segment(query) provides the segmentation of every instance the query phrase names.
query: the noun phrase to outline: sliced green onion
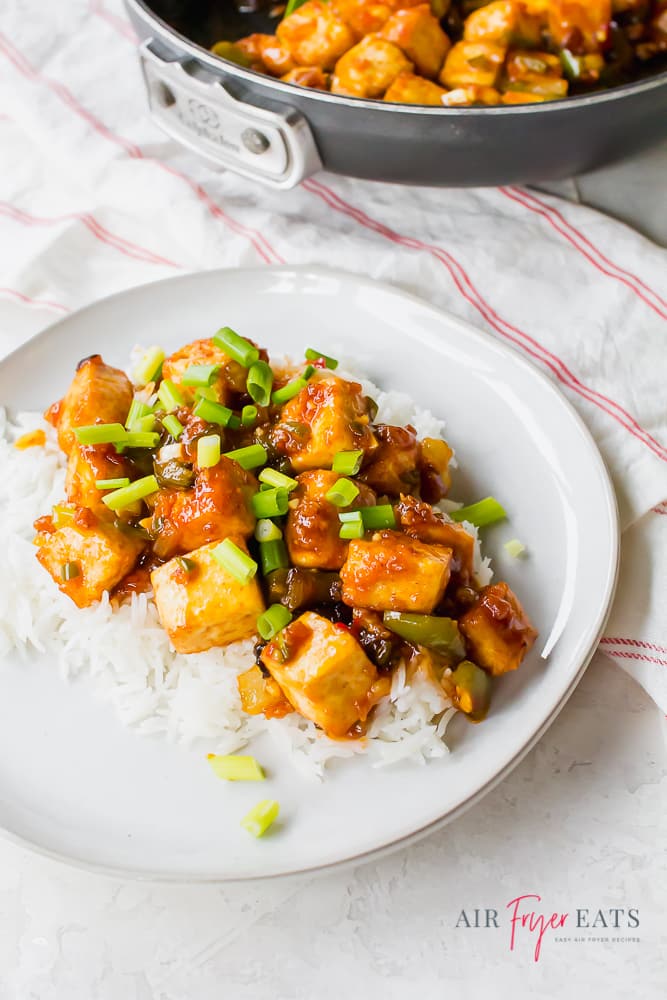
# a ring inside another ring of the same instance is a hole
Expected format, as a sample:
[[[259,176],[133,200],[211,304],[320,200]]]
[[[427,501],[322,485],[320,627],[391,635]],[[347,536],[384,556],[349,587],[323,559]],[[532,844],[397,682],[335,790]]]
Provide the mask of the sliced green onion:
[[[316,371],[316,367],[312,365],[307,365],[303,371],[301,377],[306,380],[306,381],[310,379],[315,372]]]
[[[289,497],[287,490],[283,488],[273,488],[255,493],[251,499],[252,510],[257,518],[271,518],[285,515],[288,509]]]
[[[212,769],[217,777],[230,781],[260,781],[265,779],[265,775],[261,766],[254,757],[247,755],[224,755],[208,754],[207,758]]]
[[[339,532],[340,539],[351,539],[363,537],[365,531],[361,513],[361,511],[351,511],[338,515],[342,525]]]
[[[341,507],[348,507],[359,494],[359,489],[350,479],[341,478],[326,492],[325,499],[336,506]]]
[[[267,576],[276,569],[282,569],[287,567],[289,563],[286,547],[282,538],[259,543],[260,558],[263,576]]]
[[[162,419],[162,423],[165,428],[174,439],[178,440],[184,429],[183,426],[174,414],[169,414]]]
[[[227,538],[212,551],[212,555],[223,568],[241,584],[246,585],[254,578],[258,568],[257,563],[245,552],[236,545],[231,539]]]
[[[152,449],[158,446],[160,437],[159,433],[142,431],[128,431],[122,441],[115,443],[116,450],[120,452],[130,448],[137,448],[135,449],[146,448]]]
[[[139,419],[152,414],[152,409],[144,402],[135,398],[132,401],[125,423],[125,427],[129,430],[135,429],[134,425]]]
[[[218,402],[218,396],[216,390],[210,387],[201,386],[196,388],[195,393],[195,398],[203,398],[213,402]]]
[[[241,337],[229,327],[223,327],[213,338],[213,343],[245,368],[248,368],[259,360],[259,350],[248,341]]]
[[[484,527],[502,520],[506,518],[506,512],[497,500],[492,497],[488,497],[478,502],[450,512],[450,518],[456,522],[466,521],[478,527]]]
[[[256,422],[258,415],[258,411],[256,406],[249,404],[243,407],[241,413],[241,424],[245,427],[250,427]]]
[[[282,532],[278,525],[273,520],[262,518],[257,521],[254,534],[255,539],[260,542],[265,542],[282,539]]]
[[[568,49],[561,49],[560,54],[560,61],[566,78],[572,81],[580,78],[582,70],[582,64],[581,59],[576,56]]]
[[[127,433],[124,427],[119,423],[109,423],[91,425],[74,428],[74,432],[78,440],[81,444],[88,445],[103,443],[114,443],[122,441],[126,436]]]
[[[504,548],[512,558],[518,558],[523,555],[526,550],[525,545],[517,539],[512,539],[504,544]]]
[[[230,429],[235,430],[239,429],[241,426],[241,421],[239,416],[235,414],[231,415],[228,425]]]
[[[397,523],[393,507],[389,504],[382,504],[361,509],[362,520],[365,530],[377,530],[389,528],[395,528]]]
[[[337,453],[334,457],[332,465],[332,471],[347,476],[352,476],[357,474],[360,470],[364,455],[363,450],[356,450],[352,451],[342,451]]]
[[[181,384],[194,387],[210,387],[216,375],[220,368],[220,365],[192,365],[187,368],[181,377]]]
[[[197,465],[201,468],[210,468],[216,466],[220,460],[221,454],[220,437],[216,434],[200,437],[197,441]]]
[[[292,616],[291,612],[282,604],[273,604],[261,615],[257,619],[257,629],[261,637],[265,640],[270,640],[279,632],[291,622]]]
[[[139,385],[145,385],[156,380],[159,375],[162,364],[165,358],[165,353],[163,349],[157,346],[153,346],[147,350],[138,363],[134,370],[133,375],[135,383]]]
[[[128,507],[147,496],[158,491],[159,486],[154,475],[149,475],[133,482],[129,486],[118,489],[108,494],[102,498],[102,502],[111,509],[117,511]]]
[[[307,380],[300,376],[272,393],[271,398],[272,403],[276,405],[283,405],[297,395],[307,384]]]
[[[270,468],[264,468],[259,474],[259,481],[272,487],[280,487],[284,488],[289,492],[297,488],[298,484],[297,480],[282,473],[277,470]]]
[[[279,813],[279,802],[267,799],[260,802],[249,811],[243,818],[240,825],[256,838],[262,837],[269,828],[275,821]]]
[[[189,574],[195,569],[196,565],[195,561],[187,557],[183,556],[178,556],[175,560],[182,570]]]
[[[102,490],[117,489],[126,487],[130,485],[130,481],[129,477],[121,477],[117,478],[113,478],[101,480],[96,480],[95,484],[97,489]]]
[[[392,631],[408,642],[425,646],[444,654],[450,654],[461,660],[465,655],[465,647],[456,620],[446,617],[440,617],[422,614],[385,611],[383,617],[384,624]]]
[[[254,444],[225,453],[225,457],[237,462],[243,469],[248,470],[264,465],[267,459],[267,453],[265,448],[259,444]]]
[[[154,430],[156,423],[156,418],[154,413],[150,413],[136,419],[130,429],[129,433],[140,432],[151,432]]]
[[[75,510],[63,505],[54,505],[52,512],[52,520],[56,528],[58,528],[73,522],[75,517]]]
[[[218,424],[222,426],[228,426],[233,415],[232,410],[225,406],[216,402],[211,401],[205,398],[200,398],[193,411],[194,415],[207,422]]]
[[[250,368],[247,378],[247,390],[254,402],[261,406],[268,406],[271,398],[271,391],[273,383],[273,372],[269,365],[263,361],[256,361]]]
[[[340,512],[338,514],[338,518],[341,523],[355,523],[362,519],[361,510],[357,509],[352,511]]]
[[[182,394],[174,383],[169,378],[162,381],[158,390],[158,397],[166,411],[171,411],[183,405],[185,400]]]
[[[68,581],[79,576],[81,572],[79,562],[70,561],[72,562],[67,562],[61,565],[60,574],[63,581]]]
[[[328,356],[316,350],[317,349],[308,348],[305,352],[305,358],[310,361],[324,360],[327,369],[334,370],[338,367],[339,362],[335,359]]]

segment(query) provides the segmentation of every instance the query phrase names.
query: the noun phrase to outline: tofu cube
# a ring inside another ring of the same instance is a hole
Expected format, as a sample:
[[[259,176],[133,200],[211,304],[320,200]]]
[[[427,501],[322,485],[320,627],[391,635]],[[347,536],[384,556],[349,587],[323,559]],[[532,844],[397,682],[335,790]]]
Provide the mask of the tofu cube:
[[[364,721],[376,699],[373,686],[377,678],[376,668],[366,656],[359,644],[348,630],[338,628],[327,619],[313,612],[306,612],[280,632],[263,650],[262,662],[280,686],[291,703],[301,714],[312,721],[332,737],[344,737],[355,724]]]
[[[325,496],[329,489],[341,478],[338,473],[325,470],[313,470],[299,474],[297,478],[300,486],[292,493],[285,531],[285,540],[291,561],[295,566],[334,570],[339,569],[346,560],[348,543],[339,537],[341,524],[338,515],[340,511],[350,509],[337,507],[326,500]],[[375,504],[375,493],[362,483],[357,483],[360,492],[351,505],[355,509]]]
[[[106,492],[97,488],[96,481],[124,477],[128,476],[127,462],[115,451],[113,446],[108,444],[85,446],[75,441],[72,446],[68,457],[65,488],[68,500],[77,505],[87,507],[93,511],[103,520],[113,520],[115,515],[101,502]]]
[[[308,0],[290,15],[282,19],[275,30],[280,45],[289,51],[297,64],[304,66],[318,66],[325,70],[332,70],[340,56],[354,45],[356,39],[352,30],[336,13],[329,4],[315,0]]]
[[[436,84],[412,73],[404,72],[399,74],[384,95],[384,100],[388,102],[442,106],[442,99],[448,92]]]
[[[466,42],[487,42],[506,47],[513,44],[529,47],[539,47],[541,40],[541,28],[545,18],[544,12],[540,12],[537,17],[526,12],[525,5],[512,0],[496,0],[471,12],[465,20],[463,37]]]
[[[104,591],[111,591],[133,568],[145,544],[143,540],[112,525],[99,523],[93,514],[84,509],[77,509],[74,522],[53,530],[38,531],[35,542],[38,547],[36,555],[39,562],[50,574],[61,591],[71,598],[79,608],[86,607],[101,599]],[[71,563],[71,579],[63,580],[63,567]]]
[[[524,51],[513,51],[508,54],[505,67],[506,85],[507,90],[517,90],[523,93],[533,93],[550,98],[564,97],[568,91],[568,81],[563,78],[562,66],[558,57],[546,52]]]
[[[484,88],[495,88],[505,59],[506,47],[490,43],[461,41],[450,49],[439,77],[441,84],[451,89],[473,86]]]
[[[162,368],[162,377],[171,381],[183,391],[187,397],[194,396],[194,389],[182,386],[183,375],[189,367],[197,365],[220,365],[211,387],[215,392],[217,400],[226,405],[230,402],[232,393],[245,393],[247,372],[240,364],[231,358],[209,338],[193,341],[165,359]]]
[[[459,628],[465,636],[470,657],[480,666],[495,676],[517,669],[534,642],[538,634],[516,597],[505,582],[499,582],[481,589],[477,602],[459,619]]]
[[[429,3],[424,5],[399,10],[390,17],[380,31],[380,36],[397,45],[414,64],[416,72],[427,78],[436,78],[442,66],[445,56],[451,45],[448,37],[442,29],[437,18],[433,16]]]
[[[202,652],[214,646],[223,646],[256,635],[256,619],[266,609],[257,578],[243,585],[219,563],[213,553],[219,543],[213,542],[187,554],[194,566],[190,572],[186,571],[177,559],[173,559],[152,571],[151,578],[159,617],[176,651],[184,653]],[[248,552],[243,538],[238,536],[232,539],[241,550]]]
[[[460,574],[465,584],[473,577],[475,538],[467,532],[463,525],[447,520],[440,512],[435,510],[428,504],[412,496],[402,496],[396,510],[400,523],[406,534],[428,544],[435,544],[446,547],[452,550],[451,572]]]
[[[103,423],[124,423],[126,419],[133,397],[132,385],[123,371],[106,365],[100,355],[93,355],[79,363],[74,377],[63,399],[47,410],[45,417],[58,430],[58,441],[62,450],[68,455],[76,440],[73,428],[95,424],[98,420]]]
[[[427,544],[394,531],[377,532],[370,540],[356,538],[350,542],[347,558],[340,572],[343,585],[342,598],[346,605],[380,611],[390,610],[430,614],[442,598],[449,580],[453,549],[439,545]]]
[[[369,0],[332,0],[330,5],[338,17],[348,25],[359,39],[370,33],[377,32],[387,20],[391,13],[390,6],[384,3],[369,2]]]
[[[400,73],[413,70],[413,65],[398,46],[376,34],[366,36],[357,44],[343,55],[336,64],[331,84],[331,93],[368,98],[381,98]]]

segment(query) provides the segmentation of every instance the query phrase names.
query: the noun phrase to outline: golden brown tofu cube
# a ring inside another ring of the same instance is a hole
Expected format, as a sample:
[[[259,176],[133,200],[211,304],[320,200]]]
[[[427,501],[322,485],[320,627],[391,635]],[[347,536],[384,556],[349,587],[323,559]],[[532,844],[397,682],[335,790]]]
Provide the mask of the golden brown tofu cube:
[[[313,612],[306,612],[288,626],[263,649],[262,662],[280,686],[291,703],[303,716],[312,721],[331,737],[344,737],[356,723],[364,721],[374,702],[373,687],[377,677],[376,668],[365,655],[361,647],[348,630],[338,628],[328,620]]]
[[[418,488],[420,478],[418,466],[419,448],[414,428],[379,424],[375,427],[375,434],[378,441],[378,447],[373,453],[369,464],[363,469],[360,478],[379,494],[387,494],[395,497],[404,492],[412,492]]]
[[[282,690],[273,677],[264,675],[259,666],[255,666],[237,676],[237,685],[243,710],[250,715],[263,715],[267,718],[280,718],[294,711],[293,707],[286,698]]]
[[[602,51],[608,40],[612,17],[611,0],[552,0],[548,5],[548,28],[550,37],[557,47],[568,47],[576,39],[585,52],[594,53]]]
[[[375,3],[368,0],[331,0],[330,6],[337,16],[347,24],[355,34],[356,38],[360,39],[370,33],[377,32],[387,20],[391,13],[390,7],[384,3]]]
[[[447,56],[439,78],[442,84],[450,89],[472,86],[495,88],[506,56],[506,47],[489,43],[463,41],[456,44],[452,47]]]
[[[61,591],[71,598],[78,607],[86,607],[101,599],[104,591],[111,591],[133,568],[145,544],[143,540],[110,524],[101,524],[88,510],[77,508],[73,522],[53,530],[39,531],[35,540],[38,550],[36,554],[38,560],[49,573]]]
[[[533,46],[538,47],[541,41],[541,25],[544,18],[539,16],[535,17],[528,14],[522,4],[513,0],[497,0],[497,2],[488,3],[474,11],[466,18],[464,26],[464,40],[472,42],[487,42],[506,47],[512,44],[528,47]]]
[[[386,22],[380,32],[380,36],[397,45],[413,63],[418,73],[428,78],[435,78],[442,66],[445,56],[451,45],[449,38],[441,28],[438,20],[434,17],[428,4],[397,11]]]
[[[412,73],[404,72],[397,77],[385,93],[384,100],[388,102],[442,106],[442,98],[446,95],[447,91],[436,84]]]
[[[348,543],[339,537],[341,524],[338,517],[340,511],[370,506],[375,503],[375,493],[364,484],[356,483],[360,492],[349,507],[340,508],[326,500],[325,495],[341,478],[339,474],[325,470],[314,470],[301,473],[297,478],[300,485],[291,495],[285,531],[285,540],[291,561],[295,566],[334,570],[339,569],[344,562],[347,554]]]
[[[68,455],[76,439],[73,428],[95,424],[95,422],[124,424],[133,398],[132,386],[125,373],[104,363],[100,355],[94,355],[80,362],[69,388],[63,399],[48,409],[44,417],[58,430],[58,442],[61,449]]]
[[[254,61],[259,61],[267,73],[276,76],[280,76],[294,69],[295,64],[290,52],[285,47],[281,45],[276,36],[272,35],[256,33],[249,36],[242,40],[242,50],[246,56]]]
[[[208,338],[191,342],[165,359],[162,368],[162,377],[171,381],[188,396],[194,396],[194,389],[182,386],[182,378],[188,367],[200,365],[216,365],[220,366],[211,387],[215,391],[217,399],[224,404],[228,403],[232,392],[246,392],[247,370],[230,357],[213,343],[212,339]]]
[[[387,530],[374,534],[371,540],[355,539],[350,542],[347,558],[340,572],[343,585],[342,598],[346,605],[380,611],[390,610],[429,614],[441,600],[449,581],[452,556],[452,548],[425,543],[394,531]]]
[[[188,559],[195,565],[187,572],[178,559],[173,559],[152,571],[151,577],[159,618],[177,652],[190,653],[203,651],[215,646],[223,646],[256,635],[256,619],[265,609],[262,593],[256,577],[246,584],[241,583],[213,556],[219,542],[214,542],[188,553]],[[242,551],[247,552],[244,539],[238,536],[232,539]]]
[[[481,589],[477,602],[459,619],[459,628],[465,636],[470,657],[480,666],[495,676],[517,669],[534,642],[538,634],[516,597],[505,582],[499,582]]]
[[[442,100],[443,105],[447,107],[482,106],[493,106],[501,103],[501,95],[498,90],[492,87],[483,87],[471,85],[463,87],[459,87],[449,91],[445,95]]]
[[[113,520],[115,514],[106,507],[102,501],[107,492],[97,488],[96,481],[129,476],[127,463],[115,450],[113,446],[108,444],[88,446],[82,445],[75,441],[70,450],[67,466],[65,487],[67,499],[72,503],[90,508],[102,519]]]
[[[399,47],[376,34],[366,36],[337,61],[331,85],[331,91],[338,94],[368,98],[381,98],[400,72],[412,71],[413,65],[406,57]]]
[[[370,426],[369,404],[359,384],[332,376],[323,378],[312,378],[302,390],[283,407],[279,421],[272,431],[272,440],[279,453],[289,458],[294,469],[298,472],[318,468],[330,468],[337,451],[360,450],[371,453],[378,445]]]
[[[552,99],[566,96],[568,89],[568,81],[563,79],[561,62],[558,57],[549,53],[529,51],[524,52],[514,51],[508,54],[505,67],[505,90],[518,90],[524,93],[535,93]]]
[[[453,553],[451,572],[460,574],[466,583],[472,576],[473,572],[475,539],[462,525],[446,519],[444,515],[434,509],[426,503],[412,496],[401,496],[400,502],[395,508],[398,519],[406,534],[423,542],[448,547]]]
[[[318,66],[325,70],[333,69],[336,62],[354,43],[356,39],[352,30],[335,12],[329,5],[318,0],[309,0],[278,24],[276,34],[281,45],[290,52],[296,64],[304,66]]]
[[[160,490],[155,497],[153,509],[154,549],[159,558],[169,558],[178,553],[186,553],[207,543],[234,535],[248,537],[253,533],[256,521],[249,501],[259,487],[256,478],[234,461],[222,456],[215,467],[196,470],[194,488],[185,490],[171,489]]]
[[[328,86],[328,75],[318,67],[295,67],[280,78],[285,82],[291,83],[313,89],[327,90]]]

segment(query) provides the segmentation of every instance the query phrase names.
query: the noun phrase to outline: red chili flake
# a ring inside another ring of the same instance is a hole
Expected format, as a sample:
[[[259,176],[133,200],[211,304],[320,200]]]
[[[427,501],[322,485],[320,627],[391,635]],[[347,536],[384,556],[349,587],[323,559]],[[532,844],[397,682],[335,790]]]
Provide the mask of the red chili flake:
[[[349,626],[342,622],[333,623],[335,628],[345,632],[350,632],[351,630]]]
[[[327,366],[326,358],[320,357],[310,362],[313,365],[318,368],[325,369]]]

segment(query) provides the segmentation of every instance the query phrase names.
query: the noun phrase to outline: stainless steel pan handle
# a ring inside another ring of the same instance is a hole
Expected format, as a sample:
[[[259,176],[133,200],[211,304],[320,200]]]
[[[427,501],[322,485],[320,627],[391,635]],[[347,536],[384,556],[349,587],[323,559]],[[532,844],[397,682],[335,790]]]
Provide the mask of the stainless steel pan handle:
[[[173,138],[221,166],[275,188],[289,189],[319,169],[322,164],[308,123],[298,111],[286,107],[264,108],[237,99],[214,73],[203,70],[201,64],[169,57],[152,38],[140,45],[140,57],[152,116],[158,126]]]

